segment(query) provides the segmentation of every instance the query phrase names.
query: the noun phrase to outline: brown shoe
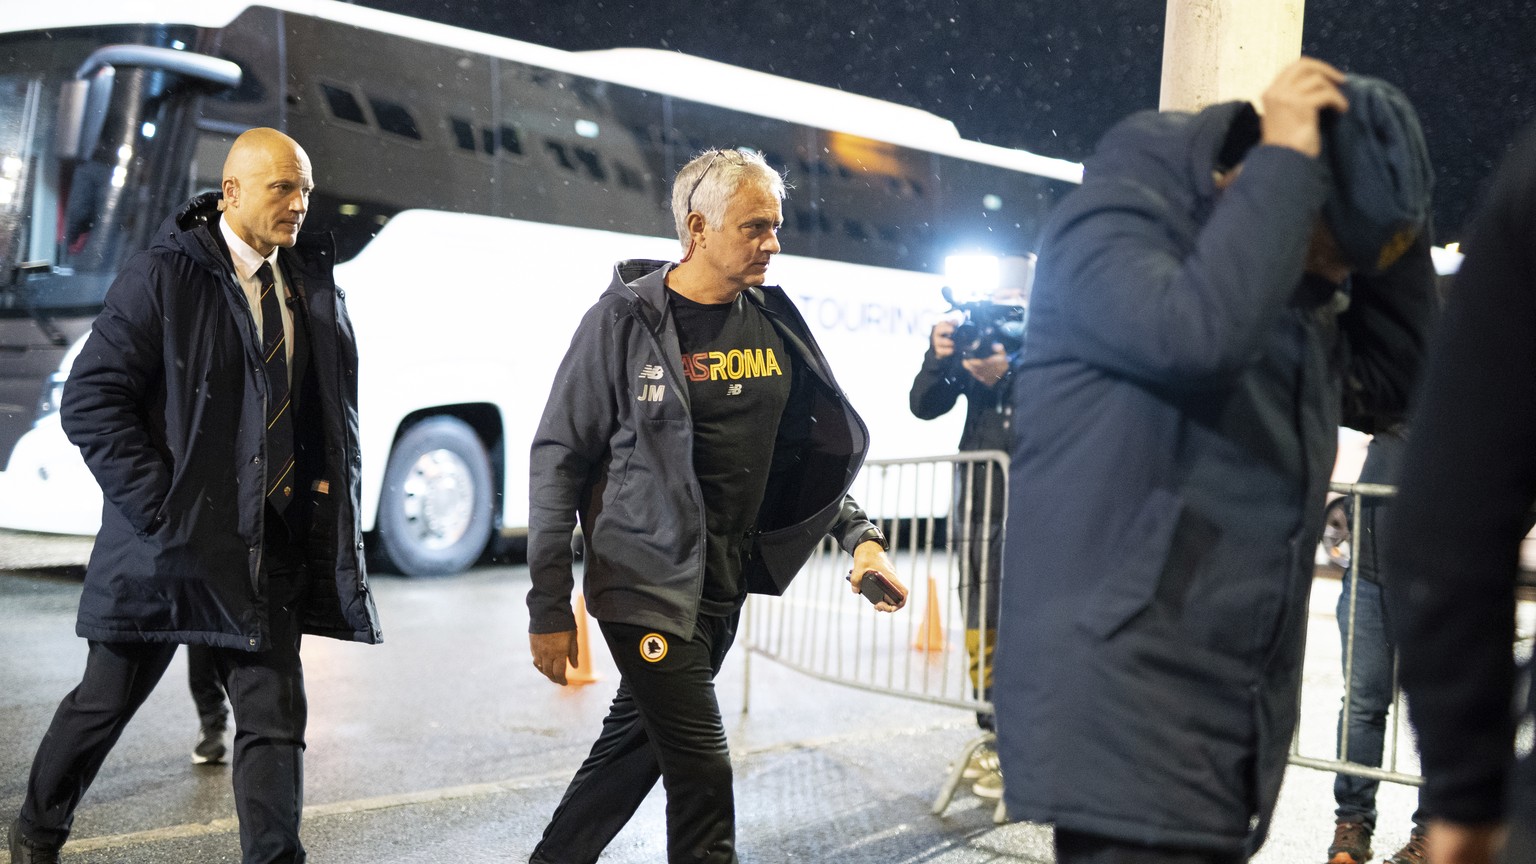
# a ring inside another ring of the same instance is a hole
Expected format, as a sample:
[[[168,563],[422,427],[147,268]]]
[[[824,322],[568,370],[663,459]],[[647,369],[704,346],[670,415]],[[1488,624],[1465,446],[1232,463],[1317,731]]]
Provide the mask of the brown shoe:
[[[1427,857],[1426,839],[1424,834],[1413,831],[1408,841],[1402,848],[1387,860],[1387,864],[1425,864]]]
[[[1372,855],[1371,842],[1372,832],[1364,823],[1339,820],[1336,824],[1333,841],[1328,850],[1328,864],[1366,864]]]

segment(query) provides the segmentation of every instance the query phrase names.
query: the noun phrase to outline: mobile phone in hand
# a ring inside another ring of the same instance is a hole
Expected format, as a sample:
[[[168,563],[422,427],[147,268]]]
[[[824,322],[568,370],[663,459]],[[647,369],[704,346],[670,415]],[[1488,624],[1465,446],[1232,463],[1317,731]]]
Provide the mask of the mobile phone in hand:
[[[873,570],[865,570],[860,586],[860,593],[874,606],[884,601],[894,608],[898,608],[904,604],[905,597],[887,578],[877,571]],[[845,578],[851,583],[851,573]]]

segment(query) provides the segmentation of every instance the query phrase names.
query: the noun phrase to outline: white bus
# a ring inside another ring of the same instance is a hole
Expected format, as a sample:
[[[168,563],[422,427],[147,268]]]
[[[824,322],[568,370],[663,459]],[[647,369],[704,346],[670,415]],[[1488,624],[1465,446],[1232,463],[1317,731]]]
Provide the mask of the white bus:
[[[359,334],[364,525],[394,567],[408,574],[452,573],[476,561],[496,536],[515,536],[527,528],[527,452],[555,367],[580,316],[606,286],[614,260],[633,257],[675,258],[679,251],[667,202],[668,179],[693,153],[708,147],[751,146],[789,175],[782,248],[769,277],[796,297],[873,436],[873,458],[952,452],[959,435],[960,414],[927,424],[910,417],[906,394],[932,323],[948,306],[939,296],[949,255],[1016,256],[1031,253],[1046,209],[1081,177],[1080,165],[962,140],[952,123],[924,112],[668,52],[634,49],[571,53],[325,0],[73,1],[10,5],[0,24],[0,516],[0,528],[93,535],[100,524],[100,493],[57,422],[57,394],[117,268],[190,194],[218,187],[223,156],[235,135],[254,126],[276,126],[299,140],[312,158],[317,184],[306,229],[334,232],[341,248],[337,274]]]

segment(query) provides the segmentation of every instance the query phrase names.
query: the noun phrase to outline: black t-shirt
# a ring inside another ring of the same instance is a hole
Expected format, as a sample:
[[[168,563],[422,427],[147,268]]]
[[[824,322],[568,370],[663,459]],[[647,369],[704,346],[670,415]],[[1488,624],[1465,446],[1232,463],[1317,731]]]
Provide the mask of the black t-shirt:
[[[693,421],[693,467],[702,491],[707,527],[705,580],[700,605],[701,614],[722,615],[736,611],[746,596],[742,563],[745,539],[763,501],[780,419],[791,392],[792,364],[782,339],[764,314],[742,296],[726,304],[698,304],[668,289],[667,295],[679,338]]]

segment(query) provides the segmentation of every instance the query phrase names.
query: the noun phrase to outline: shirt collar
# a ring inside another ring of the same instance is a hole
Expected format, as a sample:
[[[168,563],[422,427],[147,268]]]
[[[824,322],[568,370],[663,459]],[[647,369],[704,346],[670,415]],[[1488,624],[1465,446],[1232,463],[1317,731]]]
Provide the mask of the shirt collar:
[[[225,219],[219,219],[219,225],[221,233],[229,250],[238,276],[243,280],[252,279],[262,263],[272,264],[275,273],[276,267],[277,248],[274,248],[271,255],[264,258],[232,230]]]

